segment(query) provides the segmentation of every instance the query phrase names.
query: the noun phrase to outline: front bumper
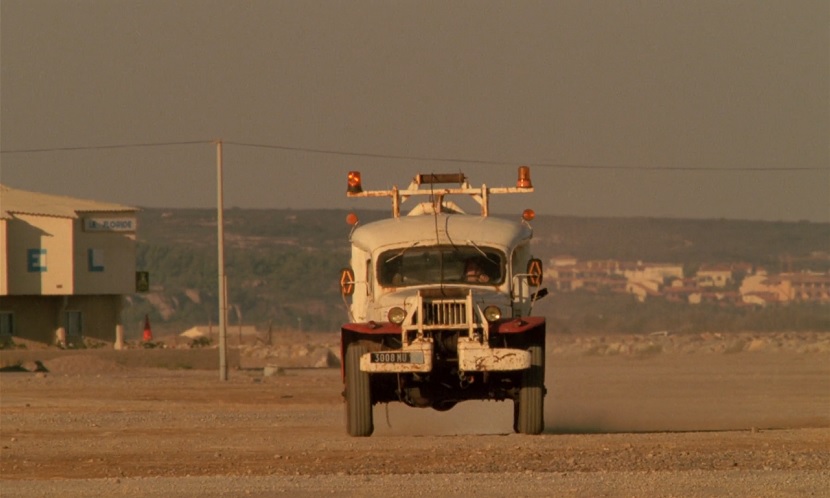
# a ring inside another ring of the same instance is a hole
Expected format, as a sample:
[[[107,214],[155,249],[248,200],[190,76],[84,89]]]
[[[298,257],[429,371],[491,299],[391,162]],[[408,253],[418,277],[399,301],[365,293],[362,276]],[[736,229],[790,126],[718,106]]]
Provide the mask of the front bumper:
[[[422,341],[415,342],[400,349],[371,352],[363,354],[360,359],[360,371],[375,373],[401,373],[405,372],[424,373],[432,371],[434,346],[432,342]]]
[[[458,349],[459,370],[467,372],[478,371],[505,371],[524,370],[530,368],[531,364],[530,352],[525,350],[510,348],[492,348],[474,341],[460,340],[457,345]]]
[[[472,340],[462,340],[457,343],[458,361],[458,370],[465,372],[513,371],[529,369],[531,365],[531,359],[529,351],[509,348],[492,348]],[[372,373],[426,373],[431,371],[433,366],[433,353],[434,345],[430,341],[410,344],[401,349],[370,352],[360,356],[360,371]]]

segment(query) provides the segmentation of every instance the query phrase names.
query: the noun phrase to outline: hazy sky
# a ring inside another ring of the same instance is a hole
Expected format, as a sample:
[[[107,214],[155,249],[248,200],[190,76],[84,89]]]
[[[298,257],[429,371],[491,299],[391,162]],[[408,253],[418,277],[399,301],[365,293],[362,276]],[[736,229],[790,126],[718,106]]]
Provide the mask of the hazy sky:
[[[494,211],[503,212],[532,207],[542,214],[830,221],[830,1],[759,1],[416,1],[0,0],[0,182],[13,187],[139,206],[215,207],[216,155],[210,140],[349,153],[335,154],[227,144],[224,148],[226,206],[292,208],[386,207],[386,203],[345,199],[345,179],[348,169],[360,169],[368,188],[405,187],[416,172],[466,172],[474,184],[512,184],[518,164],[531,164],[536,193],[516,200],[494,199]],[[199,144],[18,153],[25,150],[194,141]],[[356,154],[479,160],[491,164],[369,157]]]

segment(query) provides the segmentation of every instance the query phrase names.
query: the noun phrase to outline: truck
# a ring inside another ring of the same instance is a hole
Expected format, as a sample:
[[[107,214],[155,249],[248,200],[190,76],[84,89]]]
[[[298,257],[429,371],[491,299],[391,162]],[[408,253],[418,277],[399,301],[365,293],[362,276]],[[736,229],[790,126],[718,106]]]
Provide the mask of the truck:
[[[391,197],[392,216],[362,225],[355,213],[349,213],[351,252],[350,265],[340,270],[340,287],[349,318],[341,327],[341,373],[348,435],[365,438],[374,432],[373,405],[385,403],[403,403],[412,407],[447,411],[463,400],[513,401],[513,431],[523,434],[540,434],[544,428],[546,318],[532,315],[534,303],[548,292],[542,288],[542,261],[531,254],[533,209],[526,209],[515,220],[490,215],[489,201],[493,195],[533,193],[529,167],[520,166],[516,186],[502,187],[472,186],[465,174],[417,174],[406,189],[364,190],[360,171],[348,172],[346,196],[356,198]],[[463,198],[479,212],[469,214],[454,201]],[[402,203],[415,199],[415,205],[402,216]]]

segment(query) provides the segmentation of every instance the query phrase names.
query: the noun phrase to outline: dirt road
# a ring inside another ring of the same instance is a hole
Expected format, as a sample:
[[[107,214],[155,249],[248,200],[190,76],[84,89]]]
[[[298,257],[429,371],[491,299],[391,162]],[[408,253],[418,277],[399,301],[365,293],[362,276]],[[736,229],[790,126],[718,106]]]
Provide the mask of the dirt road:
[[[50,373],[0,373],[0,488],[3,496],[317,496],[321,494],[340,496],[707,496],[727,494],[742,496],[827,496],[830,486],[830,355],[778,353],[702,354],[662,354],[646,357],[548,355],[547,429],[541,437],[511,434],[511,406],[495,402],[462,404],[446,414],[394,405],[375,407],[376,432],[372,438],[358,439],[345,436],[339,369],[287,369],[283,375],[264,377],[260,369],[232,371],[228,382],[220,382],[217,371],[125,367],[96,359],[94,351],[68,359],[52,359]]]

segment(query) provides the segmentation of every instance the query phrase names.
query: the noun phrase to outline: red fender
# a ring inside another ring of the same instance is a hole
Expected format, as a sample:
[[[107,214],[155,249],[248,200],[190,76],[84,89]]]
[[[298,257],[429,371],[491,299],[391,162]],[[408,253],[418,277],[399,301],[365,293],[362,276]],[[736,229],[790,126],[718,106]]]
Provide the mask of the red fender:
[[[544,330],[546,324],[544,317],[520,317],[518,318],[512,318],[503,320],[490,324],[490,331],[503,334],[510,334],[523,333],[535,329],[541,328]]]

